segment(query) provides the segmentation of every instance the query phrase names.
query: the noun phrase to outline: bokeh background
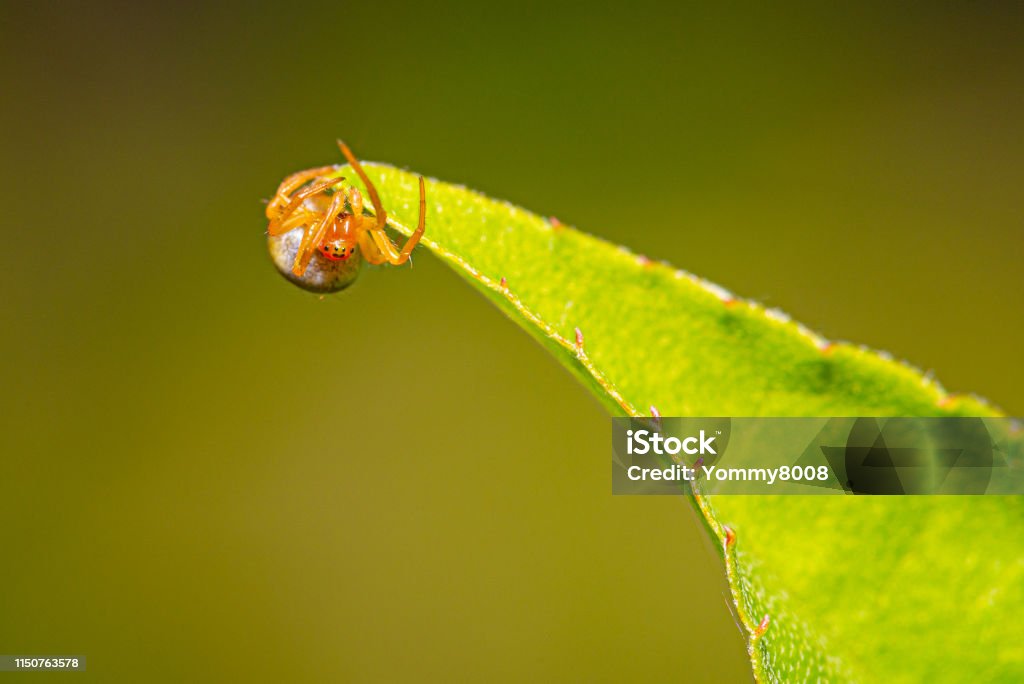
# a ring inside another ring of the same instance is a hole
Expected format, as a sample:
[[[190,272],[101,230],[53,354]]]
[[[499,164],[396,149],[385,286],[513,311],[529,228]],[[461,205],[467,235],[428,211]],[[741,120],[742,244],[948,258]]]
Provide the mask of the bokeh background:
[[[0,517],[0,653],[84,653],[92,681],[442,681],[461,680],[748,681],[743,642],[724,601],[721,564],[683,500],[610,497],[607,416],[543,350],[426,252],[411,269],[373,270],[346,293],[322,300],[293,288],[274,272],[265,254],[261,200],[291,170],[338,161],[334,140],[341,135],[361,155],[481,189],[662,259],[786,311],[824,334],[889,350],[934,373],[950,390],[978,392],[1015,415],[1024,414],[1021,187],[1024,182],[1024,24],[1019,3],[816,3],[768,7],[721,2],[698,6],[638,1],[614,4],[364,2],[236,4],[4,3],[0,10],[2,178]]]

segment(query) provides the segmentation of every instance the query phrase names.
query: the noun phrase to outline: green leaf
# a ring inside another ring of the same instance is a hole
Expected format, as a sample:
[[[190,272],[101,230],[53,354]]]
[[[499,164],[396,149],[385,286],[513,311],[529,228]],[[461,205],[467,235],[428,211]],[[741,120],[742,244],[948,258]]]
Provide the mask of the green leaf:
[[[737,298],[698,277],[459,186],[428,182],[428,224],[423,243],[543,344],[617,415],[648,415],[652,405],[663,415],[721,416],[1000,415],[977,398],[949,395],[931,378],[880,353],[845,344],[829,343],[778,313]],[[756,678],[763,681],[901,681],[1024,680],[1024,659],[1019,616],[1024,605],[1024,536],[1020,532],[1024,503],[1023,497],[720,497],[694,499],[710,531],[718,539]],[[385,165],[369,164],[366,169],[380,191],[393,228],[408,235],[417,215],[417,176]],[[767,614],[769,622],[762,635],[758,625]]]

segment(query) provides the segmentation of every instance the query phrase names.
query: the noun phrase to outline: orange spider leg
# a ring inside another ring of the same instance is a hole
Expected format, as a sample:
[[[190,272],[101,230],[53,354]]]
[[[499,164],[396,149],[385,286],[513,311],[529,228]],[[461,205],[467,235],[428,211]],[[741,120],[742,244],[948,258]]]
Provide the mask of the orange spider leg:
[[[333,196],[330,206],[319,222],[308,228],[297,251],[292,271],[295,275],[301,277],[304,273],[318,246],[325,238],[328,228],[331,226],[344,205],[345,193],[338,192]]]
[[[283,180],[275,194],[285,198],[304,183],[316,177],[325,175],[336,170],[335,165],[326,166],[303,170],[291,174]]]
[[[320,215],[311,211],[304,209],[299,209],[282,221],[280,223],[276,230],[276,234],[283,234],[289,231],[304,225],[308,226],[312,226],[320,219]]]
[[[419,180],[419,215],[417,228],[402,249],[402,255],[403,261],[408,259],[414,249],[419,242],[425,230],[426,207],[425,184],[424,178],[420,175]]]
[[[306,200],[324,191],[334,185],[343,181],[345,178],[339,177],[312,184],[298,191],[292,196],[288,205],[280,212],[278,216],[272,219],[268,227],[268,231],[270,235],[277,235],[283,232],[280,228],[280,223],[297,210],[302,204]]]
[[[362,196],[358,189],[351,185],[348,191],[348,199],[352,212],[351,210],[352,215],[361,219],[363,218],[363,210],[364,204]]]
[[[371,230],[358,231],[358,241],[364,260],[373,265],[377,265],[387,262],[387,258],[375,241],[373,234]]]
[[[421,176],[419,180],[420,190],[420,215],[418,227],[400,252],[384,231],[386,223],[386,214],[379,196],[375,187],[369,179],[361,165],[346,145],[339,139],[337,143],[341,151],[364,184],[369,195],[375,211],[375,226],[369,229],[377,245],[386,256],[388,261],[394,265],[400,265],[406,262],[423,234],[425,227],[425,215],[426,209],[424,181]]]
[[[345,178],[340,178],[329,179],[320,183],[315,183],[296,192],[290,202],[280,214],[280,215],[270,221],[268,228],[268,234],[274,236],[282,234],[287,231],[282,229],[282,222],[291,214],[298,209],[305,200],[343,181]]]
[[[386,223],[386,214],[379,196],[375,187],[366,174],[361,165],[346,145],[341,140],[337,140],[337,144],[349,163],[363,182],[370,197],[375,213],[377,227],[383,229]]]
[[[375,226],[366,230],[372,234],[377,245],[392,265],[400,265],[405,263],[418,243],[424,232],[426,211],[425,186],[424,179],[420,176],[419,181],[420,198],[419,203],[419,218],[417,227],[400,252],[381,227]]]
[[[288,202],[291,194],[305,183],[312,179],[335,170],[334,166],[326,166],[302,171],[290,175],[283,180],[275,194],[274,198],[267,205],[267,218],[272,219],[276,217]]]

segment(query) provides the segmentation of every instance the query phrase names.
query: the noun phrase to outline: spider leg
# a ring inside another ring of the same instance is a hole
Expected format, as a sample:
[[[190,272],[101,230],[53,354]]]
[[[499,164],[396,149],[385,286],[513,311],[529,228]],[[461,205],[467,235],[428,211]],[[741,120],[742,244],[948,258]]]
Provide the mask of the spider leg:
[[[303,184],[314,178],[324,176],[331,172],[335,171],[337,167],[332,165],[314,168],[296,172],[289,175],[281,182],[275,194],[275,196],[287,199],[288,196]]]
[[[334,166],[325,166],[293,173],[284,179],[277,190],[273,199],[268,203],[266,211],[268,220],[275,218],[289,202],[291,194],[308,181],[336,170]]]
[[[409,238],[403,248],[399,251],[397,247],[386,234],[382,227],[377,226],[367,229],[372,235],[375,242],[392,265],[400,265],[408,261],[413,250],[417,245],[425,230],[426,204],[424,179],[420,176],[419,181],[420,196],[419,205],[419,218],[417,228]]]
[[[319,244],[323,241],[327,231],[344,205],[345,197],[344,193],[339,192],[334,195],[327,211],[316,224],[309,226],[297,251],[292,271],[295,275],[301,277],[305,272]]]
[[[280,235],[302,226],[312,226],[320,219],[320,215],[304,208],[300,208],[285,219],[281,221],[277,228],[276,234]]]
[[[386,214],[376,188],[367,176],[361,165],[346,145],[341,140],[337,140],[337,144],[351,166],[362,181],[369,195],[374,209],[376,220],[376,228],[383,229],[386,223]]]
[[[291,174],[284,179],[280,185],[277,193],[285,195],[289,194],[302,184],[315,177],[323,176],[338,169],[337,165],[328,165],[299,171]]]
[[[373,265],[378,265],[384,263],[388,260],[386,256],[377,244],[371,230],[365,230],[358,233],[358,241],[362,255],[365,261]]]
[[[271,219],[272,225],[283,220],[293,212],[297,210],[302,203],[307,199],[314,196],[336,184],[344,180],[344,178],[340,177],[312,183],[308,186],[299,190],[293,195],[288,198],[289,202],[284,208],[279,211],[278,215]]]
[[[279,215],[271,220],[268,226],[268,233],[272,236],[279,235],[286,231],[282,230],[281,226],[283,221],[291,214],[299,208],[305,200],[320,193],[334,185],[344,180],[343,178],[334,178],[318,183],[313,184],[296,192],[289,203]]]
[[[403,260],[408,260],[413,250],[419,242],[425,230],[426,207],[425,184],[424,178],[420,175],[419,180],[419,215],[417,227],[406,243],[402,250]]]

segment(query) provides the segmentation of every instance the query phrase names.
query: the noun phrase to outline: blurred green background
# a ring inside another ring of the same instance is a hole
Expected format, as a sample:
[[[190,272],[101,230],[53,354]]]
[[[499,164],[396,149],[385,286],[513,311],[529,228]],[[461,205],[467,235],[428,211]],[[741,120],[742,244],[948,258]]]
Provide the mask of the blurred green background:
[[[685,501],[610,497],[606,414],[551,357],[425,251],[413,268],[372,270],[346,293],[320,301],[276,275],[265,254],[261,200],[292,170],[339,161],[334,139],[343,136],[364,159],[386,161],[476,188],[665,260],[790,313],[824,334],[889,350],[934,373],[950,390],[979,392],[1015,415],[1024,414],[1021,185],[1024,180],[1024,20],[1016,3],[690,6],[639,1],[614,5],[345,2],[153,6],[6,2],[0,10],[3,176],[2,360],[0,653],[84,653],[91,681],[750,680],[741,637],[726,606],[721,566]]]

